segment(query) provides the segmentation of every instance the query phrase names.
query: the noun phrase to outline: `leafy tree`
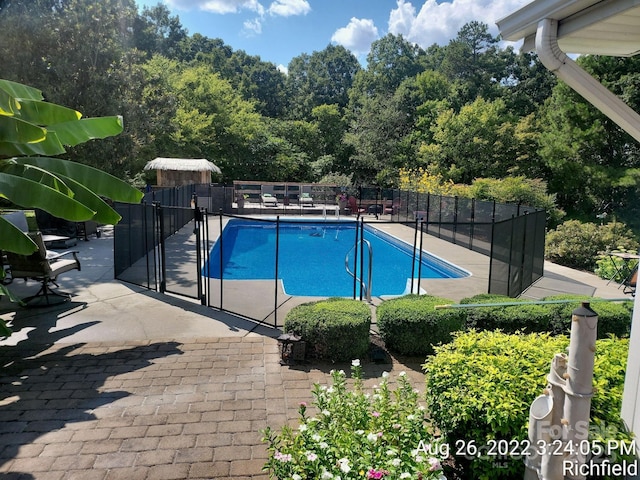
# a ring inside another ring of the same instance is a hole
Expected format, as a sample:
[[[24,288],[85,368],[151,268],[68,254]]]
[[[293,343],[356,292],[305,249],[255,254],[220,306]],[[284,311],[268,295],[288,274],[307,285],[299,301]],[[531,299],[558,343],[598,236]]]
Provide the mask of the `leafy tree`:
[[[638,143],[561,81],[555,88],[542,113],[542,132],[540,138],[540,155],[548,174],[550,190],[558,194],[558,202],[572,217],[593,221],[596,214],[616,215],[634,228],[639,228],[636,201],[640,192],[640,162]],[[578,60],[580,64],[615,93],[628,100],[635,98],[638,90],[633,81],[638,64],[638,59],[612,59],[605,57],[587,56]],[[631,103],[632,108],[639,109],[640,105]]]
[[[322,105],[315,107],[312,111],[312,116],[319,133],[318,138],[321,154],[322,155],[331,159],[331,163],[328,167],[323,169],[322,174],[330,172],[348,172],[350,169],[349,161],[352,150],[342,141],[347,130],[347,125],[343,117],[340,112],[338,104]]]
[[[423,61],[425,54],[420,47],[404,39],[402,35],[389,34],[384,37],[372,43],[370,52],[367,57],[367,71],[374,85],[372,91],[382,93],[393,93],[405,79],[415,76],[425,69]]]
[[[394,183],[397,176],[397,169],[404,165],[405,159],[402,155],[403,149],[402,141],[408,130],[408,120],[402,110],[396,97],[390,96],[377,95],[370,97],[364,97],[362,106],[351,122],[349,129],[344,139],[345,143],[353,149],[354,153],[351,158],[351,168],[354,183],[358,185],[368,185],[387,186]]]
[[[348,93],[352,86],[355,76],[361,68],[355,56],[341,46],[330,45],[321,51],[301,55],[292,59],[288,67],[287,86],[291,99],[289,115],[295,119],[310,119],[313,108],[322,105],[336,104],[340,109],[344,109],[348,103]]]
[[[134,23],[134,40],[136,48],[148,53],[149,57],[155,54],[159,54],[171,58],[181,59],[182,51],[181,43],[187,38],[187,32],[182,26],[180,22],[179,17],[170,15],[170,11],[166,5],[159,3],[152,7],[144,6],[141,13],[136,16]]]
[[[504,102],[500,100],[492,102],[479,99],[465,106],[457,114],[452,110],[444,111],[438,117],[434,129],[434,145],[429,148],[422,148],[425,164],[433,163],[437,165],[439,172],[456,182],[469,183],[476,177],[501,177],[513,167],[517,149],[514,139],[514,125],[510,116],[506,114]]]

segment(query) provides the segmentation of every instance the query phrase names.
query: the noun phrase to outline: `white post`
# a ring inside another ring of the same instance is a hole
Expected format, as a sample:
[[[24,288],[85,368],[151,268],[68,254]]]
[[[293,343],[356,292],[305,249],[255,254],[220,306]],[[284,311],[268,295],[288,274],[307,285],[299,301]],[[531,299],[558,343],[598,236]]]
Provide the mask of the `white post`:
[[[626,372],[622,402],[621,416],[627,427],[633,432],[640,432],[640,297],[637,293],[635,298],[632,321]]]
[[[591,398],[593,394],[593,375],[595,352],[595,344],[597,337],[597,314],[589,308],[589,303],[585,302],[582,306],[572,312],[572,321],[567,370],[566,375],[564,417],[562,421],[564,427],[563,438],[569,454],[564,460],[567,465],[572,464],[578,466],[584,464],[586,460],[585,456],[580,452],[584,451],[583,445],[588,444],[589,425]],[[572,480],[582,480],[587,477],[580,475],[567,475],[566,478]],[[566,471],[578,471],[577,467]]]

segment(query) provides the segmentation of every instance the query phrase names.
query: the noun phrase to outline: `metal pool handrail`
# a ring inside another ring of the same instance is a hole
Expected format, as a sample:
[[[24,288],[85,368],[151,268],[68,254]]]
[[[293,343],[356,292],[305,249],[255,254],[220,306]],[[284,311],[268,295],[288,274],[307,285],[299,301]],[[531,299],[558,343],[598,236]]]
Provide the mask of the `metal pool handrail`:
[[[372,264],[373,254],[372,247],[369,241],[365,239],[362,239],[362,243],[365,243],[367,246],[369,254],[369,259],[368,282],[366,283],[353,272],[351,270],[349,266],[349,256],[352,250],[356,249],[357,245],[354,245],[347,253],[345,257],[345,268],[348,274],[358,281],[364,291],[366,300],[371,302],[372,280]],[[356,259],[357,257],[357,250],[356,252]]]

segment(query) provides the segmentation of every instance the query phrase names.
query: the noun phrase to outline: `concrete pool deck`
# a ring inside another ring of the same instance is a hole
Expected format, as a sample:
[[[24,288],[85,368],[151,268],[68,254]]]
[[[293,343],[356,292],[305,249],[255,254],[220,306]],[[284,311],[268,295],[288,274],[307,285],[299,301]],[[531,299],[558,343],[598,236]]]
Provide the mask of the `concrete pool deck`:
[[[107,229],[102,238],[77,243],[83,271],[66,273],[59,282],[62,289],[74,293],[71,303],[40,310],[17,308],[0,296],[0,316],[11,323],[15,333],[0,342],[0,477],[8,479],[54,480],[267,479],[262,469],[267,453],[259,431],[268,425],[276,428],[297,418],[298,403],[312,401],[311,390],[314,382],[328,383],[332,367],[348,369],[348,365],[308,364],[291,367],[280,366],[276,337],[280,331],[173,296],[157,294],[113,279],[113,236]],[[621,289],[594,276],[546,263],[546,275],[526,293],[542,296],[570,292],[612,298],[623,297]],[[471,283],[447,285],[445,298],[461,298],[486,285],[488,263],[483,256],[432,237],[426,237],[428,250],[474,272]],[[390,358],[388,363],[377,365],[365,363],[366,386],[371,387],[383,370],[391,373],[391,378],[405,370],[418,390],[424,389],[419,359]],[[37,283],[18,281],[10,286],[19,296],[36,292]],[[244,302],[249,309],[258,291],[244,292]]]

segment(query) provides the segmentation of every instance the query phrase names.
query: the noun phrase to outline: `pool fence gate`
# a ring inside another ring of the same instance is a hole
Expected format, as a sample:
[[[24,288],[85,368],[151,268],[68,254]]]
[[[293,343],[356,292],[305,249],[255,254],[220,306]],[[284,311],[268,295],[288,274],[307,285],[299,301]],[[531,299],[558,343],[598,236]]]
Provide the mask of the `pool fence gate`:
[[[297,203],[297,198],[269,206],[237,200],[249,200],[235,187],[203,184],[169,188],[147,192],[141,204],[116,203],[115,208],[123,219],[114,227],[114,278],[152,290],[169,293],[194,299],[202,304],[276,327],[282,326],[286,312],[296,305],[319,298],[286,295],[278,278],[279,246],[276,239],[273,279],[262,280],[232,281],[225,279],[223,271],[213,277],[205,275],[214,243],[222,241],[222,232],[229,219],[262,212],[269,217],[255,217],[262,222],[270,222],[278,235],[280,225],[288,221],[278,217],[315,214],[330,223],[343,213],[357,218],[361,229],[368,217],[375,216],[378,226],[381,222],[400,223],[416,228],[413,245],[414,259],[420,255],[423,234],[428,234],[489,256],[489,276],[488,293],[516,297],[543,275],[546,211],[520,205],[403,191],[372,188],[346,189],[333,186],[298,185],[299,194],[308,192],[314,203]],[[353,272],[367,272],[367,248],[360,232],[353,239],[359,263],[351,267]],[[367,279],[354,276],[353,298],[367,301]],[[412,272],[412,291],[419,291],[421,271]],[[221,267],[225,259],[225,247],[222,243],[217,250]],[[282,193],[291,193],[290,184]]]

